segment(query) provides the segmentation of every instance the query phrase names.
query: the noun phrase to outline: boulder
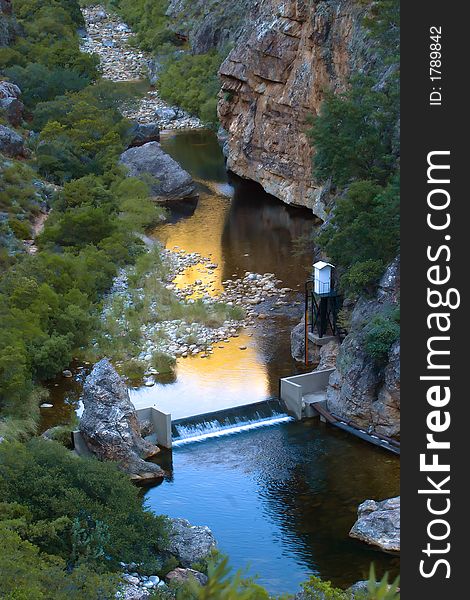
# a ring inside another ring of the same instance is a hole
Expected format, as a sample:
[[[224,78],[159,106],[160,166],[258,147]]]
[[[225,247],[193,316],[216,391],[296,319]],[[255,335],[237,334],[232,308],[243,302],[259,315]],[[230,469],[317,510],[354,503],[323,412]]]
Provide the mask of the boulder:
[[[300,362],[305,362],[305,315],[298,325],[293,328],[291,332],[291,354],[294,359]],[[312,343],[309,343],[308,350],[308,354],[309,364],[316,363],[320,360],[320,347]]]
[[[24,139],[13,130],[0,124],[0,153],[10,157],[25,157],[27,153],[24,143]]]
[[[340,340],[334,339],[324,345],[320,347],[319,357],[320,355],[320,361],[316,369],[318,371],[333,368],[336,366],[336,361],[340,346]]]
[[[130,400],[128,389],[121,378],[107,359],[103,359],[97,363],[85,381],[82,398],[84,409],[80,422],[79,429],[88,448],[101,460],[107,460],[116,461],[122,470],[129,474],[134,480],[159,480],[163,478],[165,472],[157,465],[144,460],[159,453],[159,448],[142,438],[140,427],[135,409]]]
[[[16,98],[10,97],[0,99],[0,110],[3,111],[10,124],[14,126],[19,126],[23,119],[24,106],[22,102]]]
[[[165,202],[196,197],[196,186],[190,175],[171,157],[162,150],[159,142],[150,142],[140,146],[126,150],[120,157],[120,161],[128,170],[128,176],[141,177],[147,175],[152,177],[156,180],[151,184],[151,190],[156,200]]]
[[[177,110],[170,107],[161,107],[163,108],[158,108],[155,112],[155,116],[160,120],[165,122],[169,122],[177,119],[178,118],[178,114]]]
[[[216,547],[216,541],[210,529],[206,526],[194,526],[185,519],[175,518],[170,520],[167,549],[177,559],[179,563],[185,567],[189,567],[194,563],[207,559]]]
[[[12,83],[8,81],[0,81],[0,99],[13,98],[19,98],[21,94],[21,90],[17,85]]]
[[[157,123],[142,123],[134,122],[130,132],[131,140],[129,144],[129,148],[134,147],[138,147],[150,142],[159,142],[160,138],[160,131],[159,127]]]
[[[349,534],[352,537],[360,540],[377,547],[383,551],[388,552],[400,552],[400,496],[379,502],[372,500],[367,500],[360,505],[358,509],[358,519],[352,528]]]
[[[166,576],[166,580],[170,583],[176,584],[178,585],[186,583],[189,580],[194,579],[202,586],[207,584],[209,578],[205,574],[190,568],[176,568],[168,573]]]

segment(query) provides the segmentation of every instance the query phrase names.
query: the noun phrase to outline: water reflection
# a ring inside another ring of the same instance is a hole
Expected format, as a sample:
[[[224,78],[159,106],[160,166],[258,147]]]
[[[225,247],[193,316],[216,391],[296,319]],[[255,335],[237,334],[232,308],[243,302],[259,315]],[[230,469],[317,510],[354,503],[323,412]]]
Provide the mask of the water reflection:
[[[154,511],[177,516],[183,515],[194,523],[206,524],[215,532],[221,551],[229,554],[231,563],[236,568],[249,568],[249,572],[260,576],[259,580],[271,593],[296,592],[300,583],[311,574],[318,574],[343,587],[367,576],[370,562],[374,560],[379,574],[387,570],[396,575],[398,568],[398,558],[374,551],[347,536],[355,520],[357,505],[367,497],[384,498],[398,494],[398,460],[382,451],[374,449],[340,431],[327,429],[317,421],[291,423],[174,449],[172,479],[149,491],[145,497]]]

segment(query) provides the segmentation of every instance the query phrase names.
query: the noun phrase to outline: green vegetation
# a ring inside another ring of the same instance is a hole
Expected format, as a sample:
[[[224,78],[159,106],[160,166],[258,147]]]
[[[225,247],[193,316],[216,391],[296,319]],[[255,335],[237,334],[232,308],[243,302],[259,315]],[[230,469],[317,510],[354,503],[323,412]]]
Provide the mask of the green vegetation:
[[[21,87],[23,93],[22,100],[28,107],[32,107],[39,101],[46,101],[66,92],[80,90],[97,78],[97,57],[79,52],[79,40],[76,30],[83,25],[83,18],[76,0],[14,0],[15,15],[22,27],[22,35],[18,37],[12,47],[0,51],[0,70]]]
[[[183,54],[171,60],[167,59],[166,64],[159,78],[158,88],[163,98],[173,104],[180,106],[185,110],[200,117],[204,121],[208,123],[217,123],[217,95],[220,88],[220,84],[217,74],[221,63],[224,57],[218,52],[214,50],[206,54],[197,55]]]
[[[399,340],[400,334],[400,313],[399,308],[394,310],[382,313],[374,317],[370,323],[365,327],[364,332],[365,337],[364,344],[364,348],[369,355],[376,361],[378,365],[383,365],[386,361],[391,347],[395,342]]]
[[[350,89],[342,95],[327,94],[320,115],[314,120],[310,135],[315,149],[314,176],[321,181],[331,180],[334,187],[344,190],[336,204],[333,215],[317,238],[318,245],[340,269],[342,290],[351,296],[372,292],[386,267],[399,251],[399,134],[398,130],[399,114],[399,2],[395,0],[378,0],[365,21],[374,50],[381,57],[375,68],[366,76],[357,76],[351,82]]]
[[[0,592],[1,598],[22,599],[37,598],[60,599],[68,597],[80,599],[114,598],[120,561],[138,562],[142,573],[161,573],[162,563],[158,556],[165,543],[165,520],[143,508],[139,491],[114,464],[77,458],[57,443],[34,439],[25,444],[3,442],[0,446],[0,569],[2,573]]]
[[[158,89],[161,97],[169,103],[176,105],[197,116],[209,125],[217,124],[217,97],[220,87],[218,71],[226,53],[213,50],[204,54],[192,54],[184,41],[169,28],[169,20],[165,15],[168,4],[168,0],[108,0],[109,9],[117,11],[136,33],[134,40],[139,47],[155,55],[161,64],[158,77]]]

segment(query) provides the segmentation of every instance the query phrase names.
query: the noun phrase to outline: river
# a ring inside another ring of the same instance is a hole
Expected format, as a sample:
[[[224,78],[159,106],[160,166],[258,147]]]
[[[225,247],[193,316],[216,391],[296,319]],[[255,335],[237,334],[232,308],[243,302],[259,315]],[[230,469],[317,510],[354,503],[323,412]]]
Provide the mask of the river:
[[[207,524],[214,532],[222,552],[228,555],[232,566],[254,576],[272,593],[294,592],[310,574],[317,574],[343,587],[368,576],[369,565],[373,560],[380,575],[385,569],[396,575],[399,567],[399,558],[374,551],[348,536],[359,503],[368,498],[379,500],[399,494],[399,459],[314,419],[300,423],[288,422],[174,448],[172,452],[163,451],[159,460],[172,473],[161,485],[145,490],[146,503],[156,512],[184,518],[196,524]],[[302,289],[311,267],[311,255],[298,251],[296,240],[309,234],[316,222],[307,210],[287,206],[264,193],[260,187],[226,175],[222,153],[212,131],[163,132],[161,145],[199,182],[199,202],[173,207],[168,222],[158,227],[152,234],[170,249],[176,248],[210,257],[219,266],[210,279],[214,295],[223,288],[223,281],[251,272],[274,273],[291,292],[285,305],[264,307],[268,318],[241,332],[239,337],[214,349],[214,353],[203,360],[197,356],[178,360],[176,380],[130,390],[134,403],[154,401],[183,417],[186,410],[208,413],[236,405],[241,396],[247,404],[277,399],[279,378],[302,370],[290,356],[290,331],[302,315]],[[81,381],[58,379],[50,385],[53,408],[45,416],[44,426],[60,422],[77,407]],[[229,418],[253,422],[258,418],[253,409],[236,409]],[[195,267],[178,276],[182,286],[204,276]],[[79,380],[88,372],[87,364],[77,376]]]

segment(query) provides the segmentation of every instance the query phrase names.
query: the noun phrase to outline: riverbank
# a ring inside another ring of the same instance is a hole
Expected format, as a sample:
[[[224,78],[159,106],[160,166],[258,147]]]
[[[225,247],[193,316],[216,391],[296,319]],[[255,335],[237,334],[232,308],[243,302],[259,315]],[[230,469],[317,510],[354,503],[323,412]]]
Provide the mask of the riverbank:
[[[152,60],[150,55],[135,47],[132,43],[133,34],[129,26],[118,17],[100,5],[82,8],[86,28],[85,35],[82,39],[81,50],[86,53],[95,54],[99,57],[101,70],[103,78],[116,82],[133,82],[149,80]],[[203,124],[197,117],[190,115],[178,107],[172,106],[162,100],[157,90],[150,88],[142,99],[136,108],[123,109],[124,116],[141,124],[157,123],[161,129],[172,130],[204,128]]]

